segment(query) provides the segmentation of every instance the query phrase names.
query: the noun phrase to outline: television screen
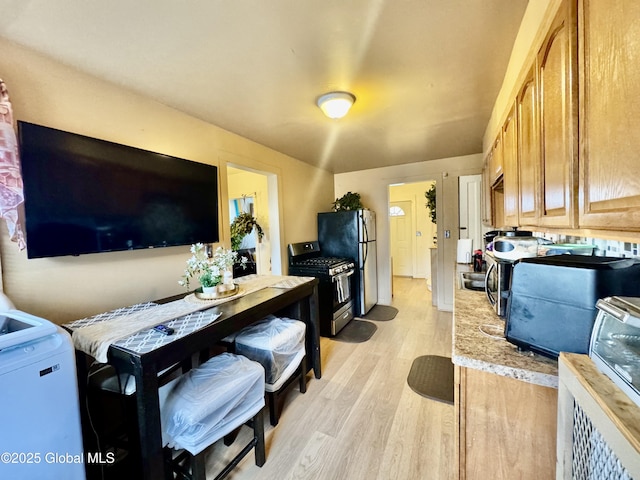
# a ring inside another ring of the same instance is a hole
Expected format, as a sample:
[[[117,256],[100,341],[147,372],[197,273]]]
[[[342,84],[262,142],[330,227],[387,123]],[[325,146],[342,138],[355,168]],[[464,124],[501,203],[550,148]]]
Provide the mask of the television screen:
[[[27,249],[28,258],[34,258],[183,245],[199,242],[213,243],[218,241],[218,206],[217,167],[147,151],[20,121],[18,125],[25,202]]]

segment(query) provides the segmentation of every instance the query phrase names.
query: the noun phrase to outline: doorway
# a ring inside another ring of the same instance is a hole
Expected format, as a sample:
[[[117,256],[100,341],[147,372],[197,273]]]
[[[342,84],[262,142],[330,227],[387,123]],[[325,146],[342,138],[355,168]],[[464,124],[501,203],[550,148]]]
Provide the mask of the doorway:
[[[459,239],[472,239],[472,245],[471,252],[477,249],[483,249],[484,245],[483,240],[481,209],[482,175],[467,175],[459,177]]]
[[[425,193],[432,187],[435,181],[423,181],[419,182],[389,185],[390,252],[392,276],[401,276],[415,278],[425,278],[428,282],[431,277],[431,248],[435,246],[436,230],[436,225],[432,223],[429,211],[426,207]]]
[[[240,248],[243,255],[252,255],[255,261],[256,274],[281,274],[281,264],[279,244],[279,214],[277,192],[277,175],[243,168],[239,166],[232,166],[227,164],[227,179],[229,206],[229,219],[230,223],[241,213],[249,213],[254,216],[264,233],[262,240],[259,239],[255,230],[243,239]]]

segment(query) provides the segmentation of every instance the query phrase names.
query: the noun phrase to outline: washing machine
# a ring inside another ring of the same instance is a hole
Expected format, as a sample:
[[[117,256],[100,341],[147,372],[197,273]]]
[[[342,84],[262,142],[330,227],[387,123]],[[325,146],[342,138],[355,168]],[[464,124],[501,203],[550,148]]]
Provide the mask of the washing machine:
[[[69,334],[51,322],[18,310],[0,312],[0,479],[38,480],[85,480],[85,455],[83,450],[74,348]]]

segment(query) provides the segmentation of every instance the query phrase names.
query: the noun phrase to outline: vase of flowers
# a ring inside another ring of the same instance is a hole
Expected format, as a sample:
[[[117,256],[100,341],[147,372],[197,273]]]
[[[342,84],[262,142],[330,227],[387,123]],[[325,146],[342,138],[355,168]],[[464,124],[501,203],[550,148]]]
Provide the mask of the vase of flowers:
[[[186,262],[187,266],[185,270],[182,278],[178,283],[188,289],[190,288],[190,282],[193,278],[197,278],[202,288],[202,293],[207,294],[214,294],[220,289],[217,287],[226,283],[233,285],[233,277],[228,274],[232,272],[233,265],[238,262],[245,268],[248,260],[244,257],[238,258],[237,252],[219,246],[212,254],[208,254],[206,246],[200,242],[191,246],[190,251],[192,255]]]

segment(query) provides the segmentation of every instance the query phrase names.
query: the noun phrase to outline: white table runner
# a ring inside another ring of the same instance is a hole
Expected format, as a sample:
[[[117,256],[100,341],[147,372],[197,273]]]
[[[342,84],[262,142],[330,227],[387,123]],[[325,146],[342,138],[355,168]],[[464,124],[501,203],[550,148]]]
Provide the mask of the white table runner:
[[[113,344],[125,347],[138,353],[145,353],[189,334],[215,321],[221,315],[205,311],[215,306],[268,287],[281,288],[292,288],[313,280],[313,277],[289,277],[270,275],[257,275],[253,274],[233,280],[240,286],[240,292],[235,296],[204,302],[190,302],[183,299],[161,305],[150,302],[122,308],[75,321],[65,325],[73,331],[72,337],[75,348],[95,358],[100,362],[106,363],[109,346]],[[167,336],[155,331],[153,327],[160,324],[165,324],[176,331],[173,335]]]

